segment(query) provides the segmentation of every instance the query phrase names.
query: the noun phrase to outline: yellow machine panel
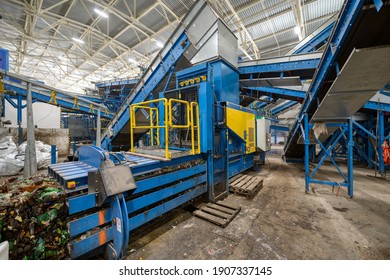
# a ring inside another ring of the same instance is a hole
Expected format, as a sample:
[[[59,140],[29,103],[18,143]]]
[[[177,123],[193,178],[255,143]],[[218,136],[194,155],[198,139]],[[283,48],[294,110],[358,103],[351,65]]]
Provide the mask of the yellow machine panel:
[[[226,110],[227,126],[246,142],[246,154],[255,152],[256,149],[255,144],[255,114],[227,107]]]

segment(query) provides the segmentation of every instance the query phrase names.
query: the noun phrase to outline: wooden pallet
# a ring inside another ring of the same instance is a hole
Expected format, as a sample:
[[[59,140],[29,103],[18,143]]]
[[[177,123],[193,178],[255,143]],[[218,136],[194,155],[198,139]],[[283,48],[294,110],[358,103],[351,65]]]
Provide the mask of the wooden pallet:
[[[224,228],[234,219],[241,209],[241,207],[234,206],[229,204],[224,201],[219,201],[215,203],[209,203],[201,205],[199,209],[194,211],[193,214],[198,217],[208,221]]]
[[[261,188],[263,184],[263,179],[258,177],[254,177],[250,175],[238,174],[229,180],[229,184],[230,190],[231,191],[236,194],[243,195],[249,198],[253,197]]]

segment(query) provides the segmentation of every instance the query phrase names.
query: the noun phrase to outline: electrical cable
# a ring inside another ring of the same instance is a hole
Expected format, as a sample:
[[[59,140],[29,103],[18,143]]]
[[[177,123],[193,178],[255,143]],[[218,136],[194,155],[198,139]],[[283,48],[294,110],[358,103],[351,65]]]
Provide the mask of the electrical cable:
[[[45,116],[37,121],[35,121],[35,124],[37,124],[41,121],[45,119],[51,115],[53,111],[53,106],[51,106],[51,111]]]

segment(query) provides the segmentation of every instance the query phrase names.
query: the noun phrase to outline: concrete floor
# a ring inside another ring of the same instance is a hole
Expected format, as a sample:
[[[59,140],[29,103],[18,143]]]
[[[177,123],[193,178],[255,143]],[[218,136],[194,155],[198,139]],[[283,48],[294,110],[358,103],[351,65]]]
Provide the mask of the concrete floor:
[[[303,166],[284,163],[278,155],[269,155],[269,161],[256,176],[264,177],[264,188],[251,200],[232,194],[226,199],[231,203],[242,206],[242,210],[229,226],[224,229],[193,216],[188,208],[178,209],[143,227],[135,233],[134,232],[126,259],[151,259],[155,260],[170,259],[370,259],[390,259],[390,177],[386,180],[370,177],[375,171],[361,167],[355,167],[355,194],[353,199],[349,198],[345,189],[341,189],[338,198],[330,187],[315,185],[310,194],[304,194]],[[339,178],[336,170],[328,164],[319,173],[319,178],[334,180]]]

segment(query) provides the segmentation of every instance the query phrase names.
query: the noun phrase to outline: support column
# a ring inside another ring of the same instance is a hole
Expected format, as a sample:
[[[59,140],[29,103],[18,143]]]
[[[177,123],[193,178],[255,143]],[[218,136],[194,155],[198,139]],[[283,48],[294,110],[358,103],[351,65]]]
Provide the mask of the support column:
[[[2,118],[2,116],[4,108],[3,103],[4,93],[2,89],[0,89],[0,127],[3,127]],[[2,83],[0,79],[0,86],[1,84],[2,86],[1,82]]]
[[[379,165],[379,171],[378,169],[380,175],[384,176],[385,170],[383,153],[382,144],[383,144],[385,139],[384,134],[384,115],[383,111],[379,111],[378,118],[378,145]]]
[[[101,146],[101,109],[99,106],[97,109],[97,119],[96,128],[97,126],[96,135],[96,146],[100,148]]]
[[[309,164],[309,147],[310,143],[309,136],[309,130],[308,115],[309,114],[305,113],[304,118],[304,138],[305,152],[304,156],[305,174],[305,192],[308,193],[309,191],[309,171],[310,173]]]
[[[37,164],[36,151],[34,126],[33,115],[32,101],[31,84],[29,81],[27,84],[27,138],[27,142],[25,154],[24,169],[24,178],[31,177],[37,173]]]
[[[165,109],[164,104],[163,102],[159,102],[157,105],[157,108],[159,113],[158,126],[164,126],[165,124]],[[163,148],[165,148],[165,128],[158,128],[159,132],[159,138],[160,146]],[[159,92],[159,99],[164,98],[165,96],[164,92]]]
[[[367,156],[369,160],[368,163],[369,168],[375,168],[375,164],[372,161],[374,157],[374,148],[371,142],[370,137],[371,136],[367,136],[367,139],[365,140],[367,147]],[[376,160],[375,161],[376,163]]]
[[[23,107],[22,102],[22,96],[19,94],[18,93],[17,100],[17,115],[18,133],[18,143],[19,145],[22,144],[23,140],[23,136],[22,121],[22,111]]]
[[[211,202],[214,202],[215,200],[214,180],[214,161],[212,151],[208,151],[207,154],[207,175],[208,193],[208,197]]]
[[[348,122],[348,195],[352,198],[353,196],[353,192],[354,188],[353,183],[353,149],[354,145],[353,138],[353,122],[351,117]]]
[[[57,156],[56,151],[57,153],[56,145],[51,145],[51,164],[56,164],[57,162]]]

